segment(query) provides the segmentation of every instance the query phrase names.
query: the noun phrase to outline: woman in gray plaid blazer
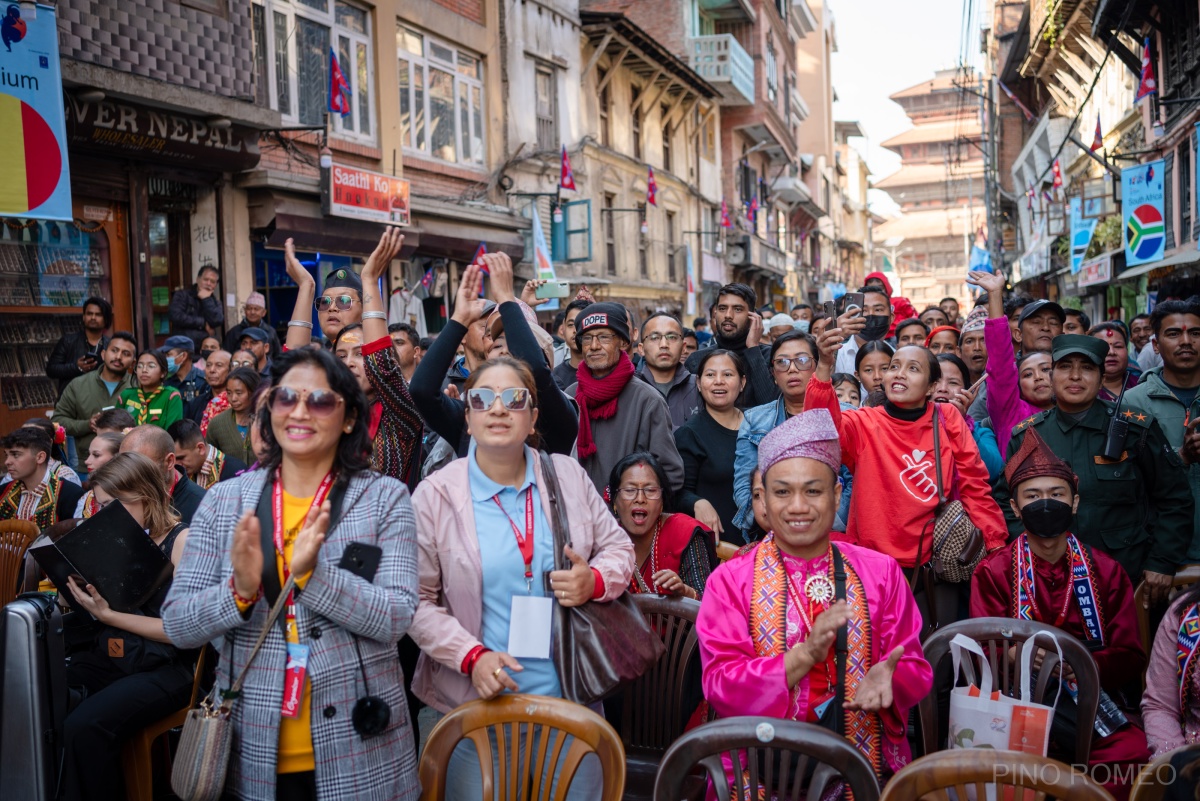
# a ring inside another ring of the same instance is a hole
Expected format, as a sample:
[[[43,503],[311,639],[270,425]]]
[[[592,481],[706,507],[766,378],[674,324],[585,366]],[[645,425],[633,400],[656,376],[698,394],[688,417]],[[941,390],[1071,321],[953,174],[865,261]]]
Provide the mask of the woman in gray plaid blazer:
[[[229,796],[245,799],[416,799],[419,793],[413,740],[396,645],[407,629],[417,605],[416,526],[406,486],[369,470],[369,409],[350,371],[327,352],[305,348],[285,354],[273,367],[269,425],[262,431],[269,449],[263,468],[213,486],[195,517],[182,561],[162,613],[166,633],[177,646],[190,649],[215,640],[221,652],[216,681],[226,688],[245,665],[287,571],[298,578],[293,602],[268,636],[233,707],[233,743],[226,788]],[[379,734],[362,735],[351,719],[356,702],[370,694],[390,706],[390,720]],[[351,542],[380,550],[376,573],[338,565]],[[286,670],[307,654],[307,678]],[[286,702],[292,715],[282,718]]]

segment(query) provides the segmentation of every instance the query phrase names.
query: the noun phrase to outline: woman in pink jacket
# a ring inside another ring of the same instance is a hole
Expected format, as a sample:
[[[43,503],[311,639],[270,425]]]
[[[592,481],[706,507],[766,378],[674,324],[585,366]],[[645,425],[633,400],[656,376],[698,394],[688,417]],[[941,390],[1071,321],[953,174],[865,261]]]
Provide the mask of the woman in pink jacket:
[[[1200,742],[1200,584],[1182,593],[1169,607],[1158,629],[1153,644],[1146,676],[1146,686],[1141,705],[1145,730],[1153,759],[1182,746]]]
[[[1006,458],[1013,428],[1026,419],[1055,405],[1050,377],[1052,359],[1049,352],[1035,351],[1023,353],[1019,362],[1015,358],[1011,327],[1004,313],[1003,291],[1004,278],[995,274],[973,271],[968,274],[968,282],[985,290],[988,296],[988,316],[984,331],[987,354],[986,383],[986,406],[1002,459]]]
[[[561,686],[550,652],[550,605],[577,606],[590,601],[608,602],[626,590],[635,566],[633,546],[577,461],[565,456],[552,456],[569,528],[570,545],[564,550],[572,569],[556,571],[551,515],[539,452],[528,445],[538,417],[534,379],[527,365],[509,358],[497,358],[472,373],[465,384],[466,420],[471,439],[468,457],[452,462],[420,483],[413,498],[418,530],[419,605],[409,632],[422,651],[413,682],[413,692],[441,715],[470,700],[491,698],[505,691],[561,697]],[[447,799],[479,799],[482,793],[478,756],[472,743],[463,740],[453,754],[448,772]],[[568,799],[588,798],[601,783],[599,762],[589,756],[574,777]]]

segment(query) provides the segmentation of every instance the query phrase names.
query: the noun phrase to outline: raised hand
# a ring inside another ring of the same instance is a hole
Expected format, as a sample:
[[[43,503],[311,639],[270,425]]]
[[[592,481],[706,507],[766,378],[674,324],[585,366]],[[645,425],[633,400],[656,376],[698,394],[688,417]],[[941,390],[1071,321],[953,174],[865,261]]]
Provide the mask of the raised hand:
[[[288,275],[299,287],[308,284],[315,286],[315,281],[312,277],[299,261],[295,254],[294,242],[292,238],[288,238],[285,242],[285,263]]]
[[[990,295],[994,292],[1003,292],[1004,286],[1004,281],[1003,277],[997,274],[983,271],[969,271],[967,277],[967,283],[979,287]]]
[[[486,302],[479,296],[483,283],[483,274],[478,264],[472,263],[465,268],[456,294],[454,311],[451,319],[467,327],[482,318]]]
[[[537,298],[536,293],[537,289],[547,283],[547,279],[535,279],[526,282],[521,294],[520,300],[532,308],[536,307],[549,302],[549,298]]]
[[[502,252],[484,254],[481,258],[488,271],[491,282],[492,295],[497,304],[517,299],[513,287],[514,277],[512,263],[508,255]]]
[[[391,262],[399,255],[405,238],[399,227],[388,226],[384,231],[376,248],[368,258],[360,274],[365,290],[371,282],[377,282],[378,278],[385,273]]]
[[[749,318],[749,325],[746,342],[746,347],[755,347],[760,344],[764,331],[764,323],[761,315],[751,310]]]

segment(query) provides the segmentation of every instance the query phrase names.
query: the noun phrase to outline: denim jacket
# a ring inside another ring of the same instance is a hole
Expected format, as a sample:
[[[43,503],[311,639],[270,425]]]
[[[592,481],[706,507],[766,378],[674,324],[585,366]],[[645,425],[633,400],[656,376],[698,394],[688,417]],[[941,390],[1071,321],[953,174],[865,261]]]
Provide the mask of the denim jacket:
[[[776,401],[746,410],[737,437],[734,468],[734,499],[739,507],[733,522],[744,533],[748,533],[754,525],[751,476],[758,463],[758,447],[765,435],[786,420],[785,401],[781,398]],[[834,526],[835,530],[844,531],[848,512],[852,481],[852,475],[844,466],[839,469],[839,479],[843,484],[843,492]],[[843,411],[853,408],[848,404],[842,404]]]
[[[751,476],[758,463],[758,447],[763,438],[772,430],[786,420],[785,401],[781,399],[746,410],[737,437],[734,468],[734,499],[738,507],[733,523],[744,532],[748,532],[754,525]]]

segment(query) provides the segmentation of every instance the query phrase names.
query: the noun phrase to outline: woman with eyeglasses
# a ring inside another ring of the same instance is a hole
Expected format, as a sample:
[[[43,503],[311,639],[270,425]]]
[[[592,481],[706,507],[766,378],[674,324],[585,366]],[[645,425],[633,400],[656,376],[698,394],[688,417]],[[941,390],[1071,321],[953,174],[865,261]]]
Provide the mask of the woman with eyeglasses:
[[[422,651],[412,690],[441,717],[465,702],[509,692],[562,697],[561,685],[550,651],[550,616],[544,617],[545,629],[530,631],[530,608],[550,614],[550,603],[576,607],[589,601],[607,602],[624,592],[634,569],[634,548],[579,463],[566,455],[550,455],[571,540],[563,555],[555,553],[544,464],[537,449],[538,395],[532,373],[524,362],[502,357],[476,368],[465,383],[466,425],[471,439],[467,458],[457,459],[422,481],[413,497],[419,535],[420,604],[409,632]],[[452,801],[478,801],[482,795],[479,759],[473,743],[464,739],[450,758],[446,798]],[[568,799],[594,799],[601,780],[599,761],[585,756],[567,794]],[[509,653],[510,625],[518,625],[528,650]],[[571,569],[555,569],[567,559]]]
[[[252,366],[238,368],[231,373],[226,383],[226,394],[230,408],[212,418],[205,438],[207,442],[228,455],[232,455],[251,465],[255,460],[250,437],[255,408],[252,401],[252,397],[262,381],[261,374]]]
[[[746,382],[745,362],[733,351],[711,347],[703,352],[697,365],[697,384],[702,402],[699,412],[675,431],[675,442],[684,465],[684,484],[675,501],[680,510],[691,515],[717,534],[720,539],[739,544],[744,542],[743,533],[733,522],[738,509],[732,492],[737,437],[744,415],[736,404]]]
[[[294,241],[289,237],[285,242],[285,264],[288,275],[297,285],[297,298],[291,318],[288,323],[285,350],[294,350],[309,346],[313,334],[312,309],[316,311],[317,322],[325,340],[325,347],[330,346],[342,328],[353,323],[361,323],[363,318],[363,282],[352,269],[340,268],[326,274],[322,296],[316,297],[316,281],[295,255]]]
[[[326,350],[303,348],[286,353],[273,364],[268,398],[269,424],[262,430],[269,451],[260,468],[214,486],[194,520],[188,545],[162,615],[167,633],[178,644],[190,648],[216,640],[221,649],[216,682],[223,688],[246,662],[274,601],[284,597],[284,612],[269,632],[231,715],[235,746],[226,781],[226,794],[241,798],[331,799],[416,799],[419,793],[414,745],[396,650],[417,605],[416,528],[407,489],[400,481],[370,471],[367,403],[352,373]],[[291,593],[282,592],[291,578],[296,583]]]
[[[171,586],[170,580],[134,613],[114,611],[94,586],[72,577],[62,591],[71,593],[81,606],[99,622],[93,648],[72,654],[66,672],[75,705],[66,717],[63,729],[64,754],[61,796],[69,800],[122,798],[121,750],[124,742],[145,727],[180,709],[190,696],[196,652],[178,649],[165,633],[160,611]],[[97,510],[119,502],[174,566],[179,566],[189,532],[171,506],[160,466],[145,456],[130,452],[116,455],[89,477]]]
[[[753,513],[751,485],[751,474],[758,461],[758,445],[767,433],[804,409],[806,390],[818,362],[818,353],[813,335],[796,331],[781,334],[771,345],[769,360],[775,382],[781,393],[777,400],[746,410],[737,435],[734,465],[734,500],[738,508],[733,523],[747,541],[758,538]]]
[[[629,588],[631,592],[650,593],[700,600],[709,576],[717,561],[712,533],[697,520],[685,514],[675,513],[672,507],[670,485],[658,460],[647,451],[627,455],[613,467],[608,490],[612,508],[622,528],[633,542],[636,566]]]
[[[136,425],[154,425],[165,429],[183,417],[183,402],[179,391],[164,384],[169,373],[166,357],[157,350],[146,350],[139,355],[136,363],[134,385],[120,392],[121,403],[134,419]]]

